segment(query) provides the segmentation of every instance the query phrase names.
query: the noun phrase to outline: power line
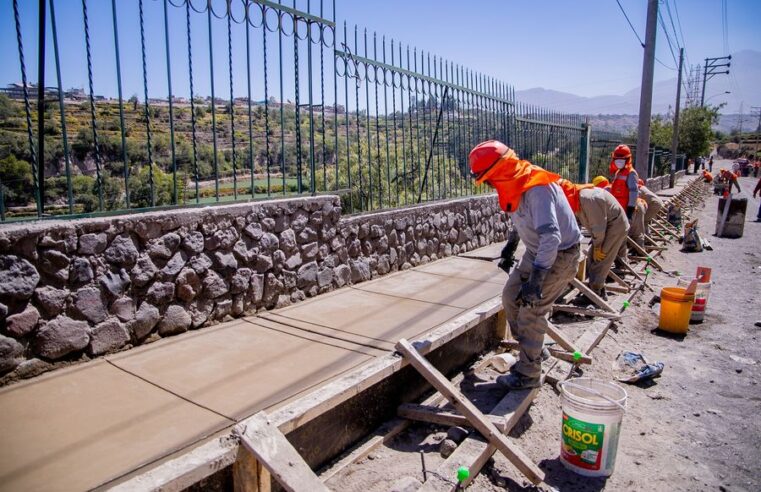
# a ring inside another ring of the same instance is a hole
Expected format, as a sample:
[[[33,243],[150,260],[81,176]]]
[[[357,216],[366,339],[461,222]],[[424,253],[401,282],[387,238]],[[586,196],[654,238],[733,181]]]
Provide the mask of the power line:
[[[682,41],[682,45],[685,49],[685,59],[687,62],[687,66],[691,66],[689,58],[686,47],[686,42],[684,36],[682,27],[678,10],[677,0],[670,0],[673,2],[674,10],[676,17],[680,35]]]
[[[622,6],[619,0],[616,0],[617,3],[621,11],[629,25],[632,31],[637,38],[640,44],[643,48],[645,47],[645,43],[644,43],[631,22],[626,12]]]
[[[661,27],[666,38],[668,45],[670,51],[675,65],[678,65],[676,57],[674,51],[670,36],[667,30],[660,11],[659,9],[658,14],[658,20]]]

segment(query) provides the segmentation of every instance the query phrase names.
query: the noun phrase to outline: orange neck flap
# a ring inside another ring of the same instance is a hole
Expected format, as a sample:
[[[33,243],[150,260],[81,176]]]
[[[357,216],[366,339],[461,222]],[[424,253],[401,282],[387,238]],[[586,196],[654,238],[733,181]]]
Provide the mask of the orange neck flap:
[[[578,213],[580,209],[580,201],[579,196],[581,190],[595,188],[595,184],[575,184],[568,180],[564,179],[560,179],[557,183],[563,191],[574,214]]]
[[[515,212],[519,205],[522,194],[532,187],[550,184],[560,179],[559,175],[547,171],[524,160],[512,159],[505,159],[493,173],[488,180],[498,193],[501,208],[508,213]]]

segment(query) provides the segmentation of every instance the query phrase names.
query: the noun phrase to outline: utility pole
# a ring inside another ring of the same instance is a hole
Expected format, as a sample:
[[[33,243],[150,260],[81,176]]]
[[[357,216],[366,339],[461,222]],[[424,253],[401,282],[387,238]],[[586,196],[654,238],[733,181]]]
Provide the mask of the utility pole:
[[[643,63],[639,115],[638,134],[635,167],[637,172],[643,180],[648,178],[648,151],[650,144],[650,133],[652,98],[655,54],[655,49],[657,26],[658,0],[648,0],[647,19]]]
[[[701,100],[701,107],[704,107],[706,82],[716,75],[723,74],[729,74],[729,68],[731,65],[731,55],[723,57],[709,58],[705,58],[705,64],[703,68],[703,76]],[[722,67],[726,67],[726,70],[721,70]],[[718,63],[722,61],[726,61],[726,63]]]
[[[756,129],[756,133],[757,132],[761,133],[761,107],[757,106],[751,106],[751,112],[750,116],[753,117],[758,117],[758,124]]]
[[[680,48],[680,52],[678,72],[677,90],[676,97],[672,139],[671,151],[672,155],[671,157],[670,178],[669,182],[670,188],[674,188],[679,136],[679,123],[680,103],[682,79],[682,72],[684,56],[684,48]]]
[[[739,136],[738,150],[740,154],[741,157],[742,153],[742,147],[743,125],[744,121],[743,106],[743,102],[740,103],[739,128],[739,133],[738,138]]]

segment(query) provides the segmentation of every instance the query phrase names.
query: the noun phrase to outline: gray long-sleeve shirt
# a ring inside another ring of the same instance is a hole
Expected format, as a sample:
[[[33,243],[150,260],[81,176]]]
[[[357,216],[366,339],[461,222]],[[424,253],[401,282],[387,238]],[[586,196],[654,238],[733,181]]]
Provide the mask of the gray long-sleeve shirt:
[[[551,268],[555,261],[558,251],[570,248],[581,241],[581,233],[573,212],[560,187],[553,183],[548,185],[536,186],[524,192],[517,210],[509,214],[521,239],[524,243],[528,252],[535,257],[533,264],[537,268],[547,269]]]

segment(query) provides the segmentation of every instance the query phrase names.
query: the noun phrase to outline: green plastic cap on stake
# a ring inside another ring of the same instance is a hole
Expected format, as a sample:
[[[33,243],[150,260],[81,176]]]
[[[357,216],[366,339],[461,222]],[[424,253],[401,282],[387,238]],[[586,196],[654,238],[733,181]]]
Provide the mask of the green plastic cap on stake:
[[[573,354],[573,357],[574,361],[578,361],[581,359],[582,355],[579,351],[575,351]]]
[[[647,256],[647,263],[650,263],[652,261],[652,257],[651,256]]]
[[[458,468],[457,473],[457,478],[458,482],[462,483],[470,477],[470,472],[468,467],[462,466]]]
[[[623,307],[624,309],[628,308],[630,304],[629,301],[625,300],[623,303]]]
[[[646,275],[650,275],[652,272],[653,271],[649,268],[645,268],[647,269],[645,271]]]

